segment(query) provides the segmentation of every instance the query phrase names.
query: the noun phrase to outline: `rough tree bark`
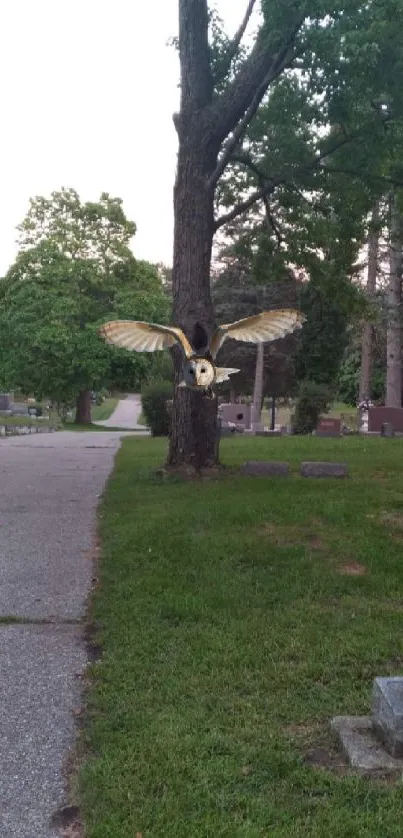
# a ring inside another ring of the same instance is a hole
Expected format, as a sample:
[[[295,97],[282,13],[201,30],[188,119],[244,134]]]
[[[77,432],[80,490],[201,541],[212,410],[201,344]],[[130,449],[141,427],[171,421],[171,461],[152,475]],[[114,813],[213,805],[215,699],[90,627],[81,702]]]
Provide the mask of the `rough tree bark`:
[[[260,428],[261,420],[261,415],[263,392],[264,364],[264,344],[258,344],[257,348],[255,374],[253,400],[252,409],[251,426],[252,430],[257,430]]]
[[[269,85],[294,59],[294,41],[305,17],[300,16],[272,51],[268,50],[263,36],[258,36],[249,57],[244,61],[237,74],[220,95],[215,95],[208,38],[208,0],[179,0],[179,50],[181,73],[181,111],[173,117],[179,140],[176,182],[174,192],[173,322],[181,327],[190,340],[196,323],[200,323],[210,337],[215,325],[210,289],[210,270],[213,236],[224,220],[214,218],[215,188],[247,126],[253,117]],[[178,387],[180,372],[180,359],[174,350],[175,381],[168,465],[179,467],[185,466],[198,470],[218,464],[217,426],[217,401]],[[255,4],[250,0],[247,5],[245,17],[228,51],[227,64],[235,53]],[[241,205],[231,211],[232,218],[244,211]]]
[[[76,402],[76,406],[75,421],[76,424],[91,424],[91,394],[90,390],[86,389],[79,392]]]
[[[390,273],[387,297],[388,318],[387,327],[387,371],[386,394],[386,407],[402,407],[402,369],[401,356],[402,344],[401,331],[402,271],[402,238],[403,230],[402,217],[397,204],[396,195],[392,195],[390,201],[390,251],[389,255]]]
[[[379,201],[376,201],[373,208],[371,220],[371,227],[369,235],[368,248],[368,266],[366,290],[368,297],[372,298],[375,294],[378,268],[379,230],[379,222],[380,212]],[[373,325],[369,322],[365,322],[363,328],[362,339],[361,364],[359,390],[359,403],[371,397],[372,350],[373,334]]]
[[[210,290],[210,270],[214,225],[214,188],[209,183],[217,162],[219,143],[208,124],[206,111],[212,101],[213,85],[208,48],[208,27],[207,4],[204,0],[180,0],[181,112],[174,118],[179,140],[177,172],[174,194],[174,247],[172,280],[174,301],[173,320],[191,340],[196,321],[202,324],[210,337],[213,329],[213,309]],[[168,463],[172,465],[187,465],[197,469],[213,466],[218,456],[216,441],[217,429],[217,402],[178,386],[182,362],[175,352],[175,386]]]

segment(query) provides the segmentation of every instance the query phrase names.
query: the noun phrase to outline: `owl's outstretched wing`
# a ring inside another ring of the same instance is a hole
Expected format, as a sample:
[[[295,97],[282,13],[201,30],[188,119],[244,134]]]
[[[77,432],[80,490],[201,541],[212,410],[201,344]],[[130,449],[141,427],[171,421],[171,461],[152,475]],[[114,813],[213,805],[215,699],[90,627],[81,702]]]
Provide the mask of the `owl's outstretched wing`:
[[[132,351],[143,352],[153,352],[171,348],[175,345],[179,345],[186,358],[192,356],[192,347],[180,328],[138,321],[124,320],[108,321],[100,327],[99,332],[106,342]]]
[[[283,337],[301,327],[306,317],[299,312],[291,309],[282,309],[265,312],[242,319],[230,324],[221,325],[213,334],[210,347],[211,355],[215,358],[221,346],[227,337],[240,341],[252,343],[269,342]]]
[[[240,370],[233,368],[221,368],[217,367],[216,370],[216,380],[215,378],[217,384],[225,381],[229,380],[231,374],[235,374],[240,372]]]

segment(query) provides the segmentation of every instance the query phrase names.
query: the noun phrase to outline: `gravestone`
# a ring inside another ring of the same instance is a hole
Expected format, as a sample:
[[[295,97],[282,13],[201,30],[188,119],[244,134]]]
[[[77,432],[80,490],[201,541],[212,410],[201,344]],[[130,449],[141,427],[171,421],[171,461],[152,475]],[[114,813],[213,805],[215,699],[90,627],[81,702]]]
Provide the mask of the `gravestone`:
[[[320,419],[316,429],[316,436],[321,437],[341,437],[341,420],[338,418],[330,418],[325,417]]]
[[[29,414],[29,409],[27,404],[23,403],[11,402],[11,409],[12,415],[19,416],[28,416]]]
[[[348,467],[345,463],[325,462],[302,462],[300,468],[300,473],[302,477],[311,478],[327,478],[325,477],[342,478],[347,477],[348,473]]]
[[[341,716],[331,719],[331,727],[338,737],[343,750],[351,766],[364,775],[376,774],[380,772],[395,773],[401,774],[403,766],[403,761],[390,755],[376,736],[370,716]]]
[[[382,425],[387,424],[391,425],[394,433],[403,433],[403,408],[383,407],[373,407],[368,410],[368,431],[374,433],[381,433],[382,429]]]
[[[231,423],[242,426],[244,428],[250,428],[251,424],[251,405],[232,403],[227,403],[220,406],[219,411],[220,416],[223,423]]]
[[[290,473],[290,469],[288,463],[273,461],[247,461],[241,468],[241,474],[249,476],[288,476]]]
[[[398,773],[401,777],[403,768],[403,676],[394,676],[392,677],[376,677],[373,682],[372,709],[371,715],[363,716],[345,716],[332,718],[331,727],[338,735],[342,746],[351,765],[362,773],[366,774],[382,772]]]
[[[11,413],[11,398],[10,394],[4,393],[0,393],[0,413],[7,414],[7,415]]]
[[[403,757],[403,676],[379,677],[374,679],[372,705],[372,721],[375,730],[388,752],[394,757]]]

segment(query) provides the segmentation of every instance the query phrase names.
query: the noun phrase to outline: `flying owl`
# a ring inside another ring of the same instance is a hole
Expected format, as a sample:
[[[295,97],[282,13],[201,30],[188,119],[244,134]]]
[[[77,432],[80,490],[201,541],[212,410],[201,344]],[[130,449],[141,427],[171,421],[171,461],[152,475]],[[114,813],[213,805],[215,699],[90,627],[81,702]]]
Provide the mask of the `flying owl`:
[[[273,341],[283,337],[301,327],[305,319],[300,312],[290,309],[281,309],[261,313],[227,324],[219,326],[214,332],[210,341],[204,329],[200,324],[196,324],[191,344],[180,327],[161,325],[138,321],[122,320],[110,321],[100,327],[99,332],[106,342],[132,351],[143,352],[151,352],[163,350],[178,346],[182,353],[182,379],[179,386],[202,392],[211,397],[213,385],[229,380],[229,376],[241,371],[237,369],[216,367],[214,362],[218,352],[226,338],[231,338],[239,341],[258,344]]]

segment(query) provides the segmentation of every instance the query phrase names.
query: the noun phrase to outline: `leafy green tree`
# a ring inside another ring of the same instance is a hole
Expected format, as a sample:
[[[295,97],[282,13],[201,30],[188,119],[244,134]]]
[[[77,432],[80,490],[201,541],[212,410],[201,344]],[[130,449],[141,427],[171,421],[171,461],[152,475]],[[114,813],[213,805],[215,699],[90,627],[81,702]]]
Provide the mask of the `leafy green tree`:
[[[0,362],[3,380],[9,386],[17,386],[40,397],[47,396],[57,404],[76,403],[76,421],[82,423],[91,422],[90,392],[106,385],[138,387],[147,376],[151,361],[146,357],[107,346],[99,337],[97,328],[101,322],[114,317],[164,320],[167,315],[167,301],[157,269],[148,263],[135,260],[128,244],[136,228],[124,215],[120,200],[103,195],[99,204],[81,204],[74,190],[64,190],[53,194],[50,200],[38,198],[31,202],[30,212],[21,226],[20,251],[15,263],[0,284],[0,327],[3,338],[0,350]]]
[[[314,277],[308,282],[301,284],[299,298],[301,310],[306,314],[307,320],[301,333],[295,360],[295,373],[299,381],[306,380],[327,386],[335,394],[337,390],[339,372],[349,340],[349,328],[352,322],[357,326],[365,305],[362,293],[358,286],[352,284],[348,278],[331,275],[330,266],[326,264],[326,274]]]
[[[371,328],[371,360],[369,384],[365,392],[365,397],[384,403],[386,394],[387,340],[388,318],[387,295],[386,289],[379,287],[375,293],[371,292],[370,309],[366,308],[365,313],[369,317],[368,322]],[[338,390],[338,398],[348,404],[357,405],[362,399],[362,392],[360,388],[362,381],[362,355],[365,348],[362,339],[361,331],[358,327],[356,322],[349,329],[349,339],[339,373]]]
[[[18,228],[19,234],[18,242],[20,251],[30,250],[44,242],[53,242],[62,254],[71,259],[89,261],[97,265],[100,274],[105,275],[111,272],[119,263],[125,263],[131,254],[130,243],[136,231],[136,224],[126,218],[121,199],[112,197],[106,192],[102,193],[98,202],[88,202],[82,203],[78,194],[74,189],[63,189],[52,192],[49,198],[39,196],[31,199],[28,214]]]
[[[295,307],[298,301],[298,284],[291,271],[284,270],[282,276],[278,276],[265,283],[257,282],[253,269],[253,253],[245,250],[238,254],[235,245],[220,256],[224,265],[212,285],[212,295],[217,322],[230,322],[266,309],[274,308]],[[295,383],[292,358],[298,339],[297,335],[290,335],[283,339],[264,346],[263,381],[263,394],[273,396],[288,396],[293,390]],[[240,369],[240,373],[231,377],[231,381],[220,386],[219,394],[249,395],[253,392],[255,377],[257,350],[255,346],[227,340],[219,352],[218,360],[219,366],[232,366]]]
[[[309,222],[320,228],[331,183],[341,184],[340,175],[347,179],[340,190],[340,201],[344,200],[349,183],[351,204],[362,203],[361,212],[344,213],[344,223],[334,241],[333,261],[352,264],[351,254],[342,253],[350,226],[351,251],[356,248],[364,216],[373,202],[373,184],[386,176],[379,169],[379,149],[386,140],[384,110],[378,99],[385,94],[398,100],[402,89],[402,66],[395,62],[387,73],[390,44],[398,42],[403,15],[402,0],[373,0],[361,3],[354,0],[282,0],[261,0],[261,16],[253,45],[249,51],[242,48],[242,39],[256,2],[249,0],[243,22],[232,40],[227,38],[218,18],[209,9],[207,0],[179,0],[179,51],[181,70],[181,107],[174,119],[179,139],[178,163],[174,197],[175,233],[172,281],[174,301],[173,319],[191,337],[196,320],[202,323],[210,335],[215,324],[210,285],[210,268],[213,236],[258,205],[273,231],[273,246],[280,250],[280,237],[272,204],[282,209],[282,227],[292,229],[293,214],[300,218],[301,236],[288,236],[290,261],[303,247],[306,260],[317,259],[309,228],[301,224],[304,201],[321,207],[315,216],[309,208]],[[176,387],[173,409],[173,423],[168,461],[173,465],[185,463],[198,468],[216,463],[216,403],[201,400],[198,395]],[[180,361],[177,357],[176,374],[178,381]],[[357,236],[351,223],[357,219]],[[353,189],[355,178],[361,189]]]

